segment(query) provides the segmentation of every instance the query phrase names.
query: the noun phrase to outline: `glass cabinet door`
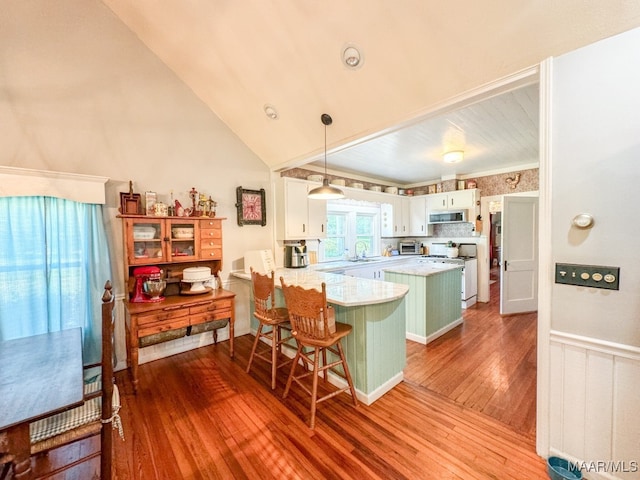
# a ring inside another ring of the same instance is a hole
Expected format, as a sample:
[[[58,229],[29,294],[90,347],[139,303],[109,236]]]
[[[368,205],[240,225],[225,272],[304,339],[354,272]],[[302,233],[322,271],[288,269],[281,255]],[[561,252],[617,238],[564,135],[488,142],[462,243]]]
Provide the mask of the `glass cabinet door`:
[[[164,224],[161,219],[146,218],[134,219],[129,218],[126,222],[126,227],[128,231],[126,237],[129,244],[127,250],[129,263],[139,265],[152,264],[165,261],[164,236],[165,238]]]
[[[197,260],[199,253],[199,220],[175,219],[168,220],[170,224],[167,231],[168,249],[168,261],[172,262]]]

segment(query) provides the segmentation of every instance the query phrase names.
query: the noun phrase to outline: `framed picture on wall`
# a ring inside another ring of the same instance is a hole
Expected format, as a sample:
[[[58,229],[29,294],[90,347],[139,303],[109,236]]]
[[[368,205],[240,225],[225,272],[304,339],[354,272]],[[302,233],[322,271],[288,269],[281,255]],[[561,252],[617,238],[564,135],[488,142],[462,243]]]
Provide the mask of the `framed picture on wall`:
[[[436,192],[436,185],[434,184],[428,186],[428,190],[427,193],[430,194],[435,194]]]
[[[257,225],[266,226],[266,212],[265,189],[255,190],[244,189],[238,186],[236,190],[237,199],[236,203],[237,211],[237,221],[239,226],[250,225]]]

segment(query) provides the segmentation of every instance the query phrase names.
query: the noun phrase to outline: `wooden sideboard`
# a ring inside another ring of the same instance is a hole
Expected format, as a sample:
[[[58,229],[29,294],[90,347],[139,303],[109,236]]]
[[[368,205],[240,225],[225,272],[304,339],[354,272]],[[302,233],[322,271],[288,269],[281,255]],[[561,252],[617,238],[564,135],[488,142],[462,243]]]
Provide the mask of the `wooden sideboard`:
[[[138,388],[138,349],[147,346],[209,331],[213,332],[214,343],[217,343],[217,329],[229,325],[230,356],[233,357],[235,310],[235,293],[219,288],[196,294],[185,291],[181,280],[184,267],[210,267],[213,276],[217,276],[222,266],[222,218],[196,217],[162,217],[131,215],[119,215],[123,222],[124,261],[125,283],[129,292],[124,302],[127,356],[127,365],[131,373],[134,391]],[[168,282],[163,301],[139,302],[130,301],[135,285],[134,274],[136,267],[155,266],[161,269],[163,277]]]
[[[175,334],[174,339],[206,331],[208,325],[215,327],[215,322],[228,319],[229,327],[230,357],[234,356],[235,293],[222,289],[216,289],[205,294],[194,296],[167,296],[163,302],[149,303],[133,303],[125,300],[125,318],[127,353],[127,365],[130,370],[134,391],[137,391],[138,381],[138,350],[143,339],[167,332]]]

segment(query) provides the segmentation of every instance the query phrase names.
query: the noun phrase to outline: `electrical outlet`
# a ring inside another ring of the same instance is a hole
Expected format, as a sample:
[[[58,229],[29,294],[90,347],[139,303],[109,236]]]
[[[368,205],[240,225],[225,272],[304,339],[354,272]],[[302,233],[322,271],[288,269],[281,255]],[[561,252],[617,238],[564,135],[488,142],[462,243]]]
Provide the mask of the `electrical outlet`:
[[[619,290],[619,284],[620,268],[608,266],[582,265],[576,264],[556,263],[555,270],[555,283],[613,290]]]

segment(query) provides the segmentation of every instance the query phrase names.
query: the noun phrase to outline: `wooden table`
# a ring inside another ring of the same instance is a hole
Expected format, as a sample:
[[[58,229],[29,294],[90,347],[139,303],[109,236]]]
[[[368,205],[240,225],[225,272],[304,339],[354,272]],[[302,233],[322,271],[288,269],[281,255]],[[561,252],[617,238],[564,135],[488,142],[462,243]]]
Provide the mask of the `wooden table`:
[[[191,335],[193,328],[218,320],[229,319],[229,343],[230,357],[234,354],[235,293],[219,288],[207,293],[196,295],[167,296],[162,302],[137,303],[124,301],[127,353],[127,365],[130,371],[134,392],[137,393],[138,381],[138,351],[140,347],[140,339],[166,333],[173,332],[177,335]]]
[[[74,328],[66,330],[0,342],[0,435],[5,434],[9,455],[13,456],[14,479],[31,479],[29,424],[36,420],[79,405],[83,402],[83,366],[81,328]]]

